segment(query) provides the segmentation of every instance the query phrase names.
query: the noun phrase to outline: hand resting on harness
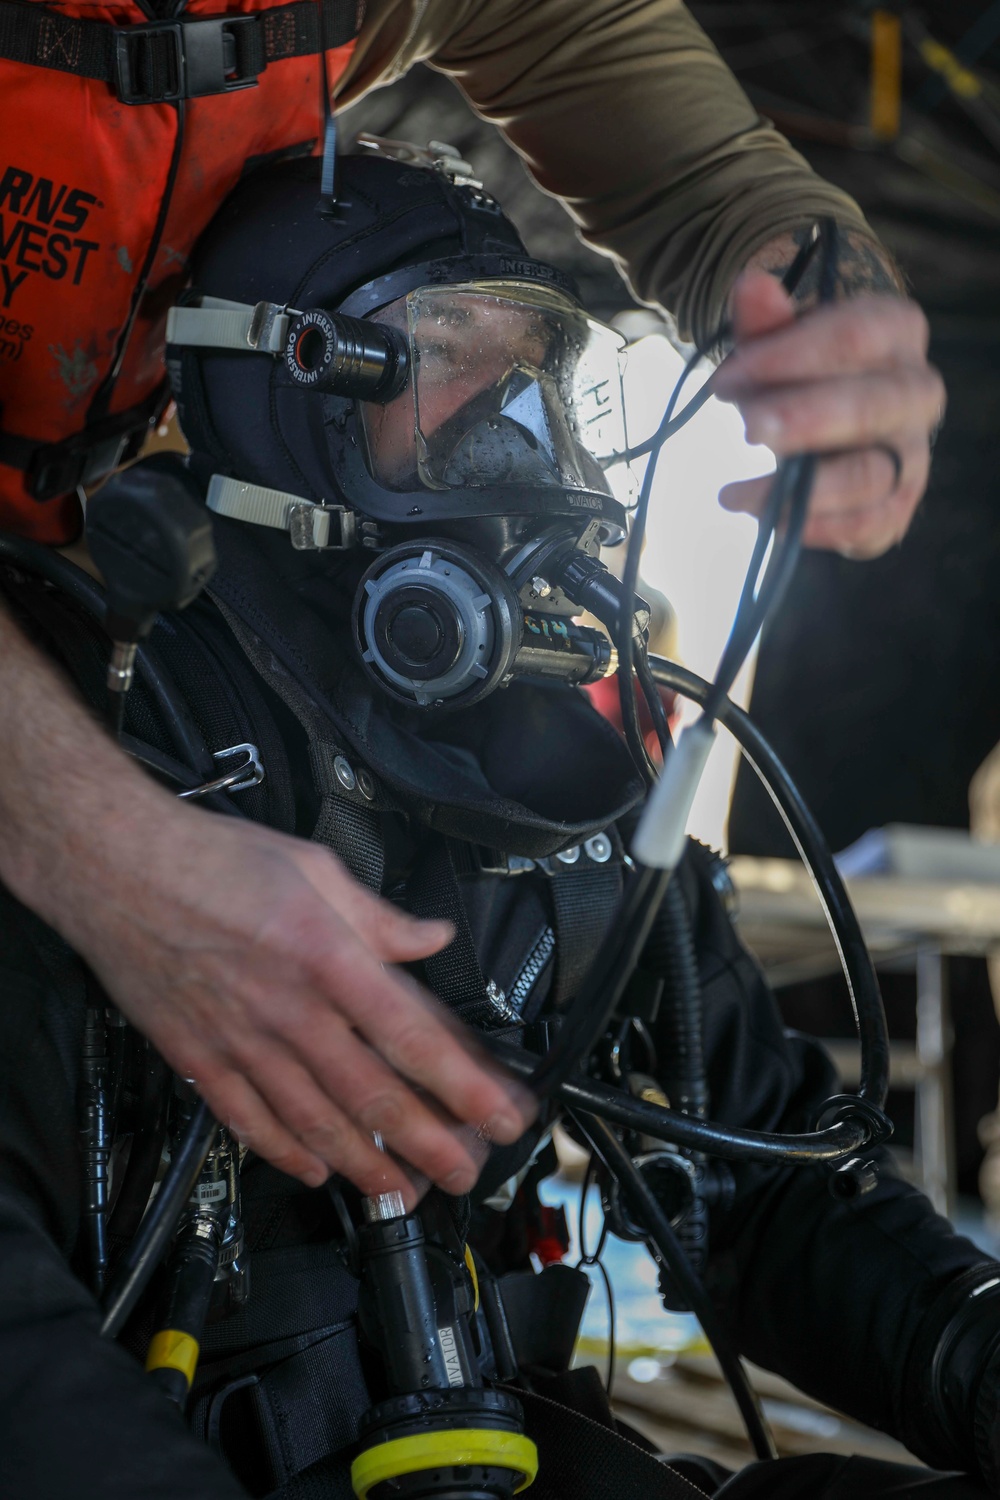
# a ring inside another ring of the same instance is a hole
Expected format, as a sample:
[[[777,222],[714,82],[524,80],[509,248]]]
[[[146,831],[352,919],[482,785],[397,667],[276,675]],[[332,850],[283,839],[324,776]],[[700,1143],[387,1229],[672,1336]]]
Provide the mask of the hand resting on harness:
[[[448,923],[416,920],[363,889],[327,850],[258,825],[210,816],[163,791],[116,748],[11,620],[0,613],[0,647],[6,703],[5,763],[0,785],[0,878],[86,959],[114,1002],[178,1073],[191,1078],[218,1118],[270,1163],[314,1186],[338,1170],[367,1194],[400,1190],[410,1206],[418,1196],[403,1167],[375,1148],[370,1135],[376,1128],[401,1160],[453,1194],[470,1189],[486,1154],[475,1133],[506,1143],[519,1138],[531,1117],[530,1097],[485,1059],[417,984],[394,965],[429,956],[450,942]]]

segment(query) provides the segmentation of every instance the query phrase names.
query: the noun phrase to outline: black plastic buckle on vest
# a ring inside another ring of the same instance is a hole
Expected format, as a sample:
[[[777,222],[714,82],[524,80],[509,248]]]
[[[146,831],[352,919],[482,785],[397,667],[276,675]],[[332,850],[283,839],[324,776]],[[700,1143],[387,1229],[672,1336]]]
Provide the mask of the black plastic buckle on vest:
[[[548,877],[562,876],[574,870],[586,870],[595,865],[602,866],[614,858],[614,845],[607,833],[601,832],[579,844],[568,847],[551,856],[531,858],[509,854],[502,850],[484,845],[468,845],[468,855],[476,874],[508,877],[536,871]]]
[[[36,501],[45,502],[70,494],[79,486],[89,486],[111,473],[122,463],[138,456],[152,424],[159,419],[168,402],[163,387],[158,387],[145,401],[127,411],[110,416],[58,441],[46,442],[5,430],[2,425],[3,409],[0,405],[0,462],[24,472],[27,491]]]
[[[235,91],[257,86],[258,72],[238,73],[237,31],[259,25],[257,14],[224,16],[184,22],[166,21],[113,29],[115,88],[120,101],[132,105],[175,102],[180,100]]]
[[[537,861],[522,856],[510,855],[502,850],[483,845],[469,845],[469,854],[476,874],[508,877],[530,872],[535,869]]]
[[[26,475],[28,487],[33,498],[39,501],[51,500],[72,492],[80,486],[89,486],[114,471],[125,458],[132,434],[126,432],[110,436],[84,448],[58,444],[40,446],[28,467]]]

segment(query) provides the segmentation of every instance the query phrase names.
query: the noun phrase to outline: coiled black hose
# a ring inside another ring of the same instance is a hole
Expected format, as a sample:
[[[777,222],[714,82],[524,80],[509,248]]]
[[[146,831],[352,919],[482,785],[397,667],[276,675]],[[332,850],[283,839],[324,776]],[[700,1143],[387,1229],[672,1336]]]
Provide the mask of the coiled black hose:
[[[674,1109],[703,1120],[708,1113],[709,1097],[704,1057],[702,994],[695,943],[683,892],[678,881],[672,881],[667,887],[644,951],[643,966],[664,978],[664,991],[657,1023],[658,1076]],[[709,1219],[706,1197],[706,1165],[704,1152],[690,1150],[687,1154],[694,1169],[691,1201],[677,1229],[677,1236],[695,1271],[700,1271],[708,1259]]]
[[[687,1114],[702,1118],[707,1114],[708,1100],[703,1041],[702,997],[694,941],[682,890],[677,882],[672,882],[666,890],[643,953],[643,967],[663,978],[665,987],[657,1024],[659,1076],[673,1107]]]
[[[858,1097],[880,1111],[885,1104],[889,1077],[889,1040],[878,981],[859,923],[824,836],[784,764],[747,714],[726,697],[718,705],[717,718],[734,738],[773,801],[813,881],[836,945],[853,1006],[861,1051],[861,1081]],[[708,682],[681,666],[654,656],[649,659],[655,682],[703,705],[713,690]]]

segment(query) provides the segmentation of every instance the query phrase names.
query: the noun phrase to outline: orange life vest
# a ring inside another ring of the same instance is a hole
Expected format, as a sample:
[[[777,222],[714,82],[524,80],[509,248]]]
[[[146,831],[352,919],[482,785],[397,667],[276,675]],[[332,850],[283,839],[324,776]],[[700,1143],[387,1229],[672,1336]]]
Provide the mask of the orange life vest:
[[[106,4],[79,0],[48,7],[31,0],[0,0],[0,526],[52,544],[71,540],[81,524],[76,488],[108,472],[137,445],[165,403],[163,348],[166,312],[185,282],[192,246],[240,175],[265,157],[321,151],[330,92],[350,61],[365,0],[189,0],[179,17],[154,21],[132,0]]]

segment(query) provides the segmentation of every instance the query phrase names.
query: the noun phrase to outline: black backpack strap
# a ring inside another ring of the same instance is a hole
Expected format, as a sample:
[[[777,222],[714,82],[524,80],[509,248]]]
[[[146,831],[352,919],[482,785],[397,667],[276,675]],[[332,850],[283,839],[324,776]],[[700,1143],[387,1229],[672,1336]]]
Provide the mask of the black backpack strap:
[[[424,961],[424,971],[429,988],[461,1019],[475,1028],[490,1029],[511,1024],[509,1012],[500,1011],[490,997],[490,991],[479,960],[467,914],[460,895],[453,851],[449,840],[439,834],[428,834],[407,883],[407,906],[414,916],[425,918],[445,918],[453,924],[456,936],[446,949]]]
[[[560,1394],[578,1400],[592,1415],[571,1408],[538,1393],[517,1388],[511,1391],[524,1408],[527,1435],[539,1446],[539,1472],[525,1500],[706,1500],[706,1493],[655,1456],[617,1431],[605,1400],[606,1418],[591,1381],[571,1381],[560,1387]],[[346,1457],[327,1457],[272,1492],[267,1500],[353,1500]]]
[[[335,728],[296,679],[278,666],[270,649],[226,602],[210,590],[211,596],[234,637],[259,675],[294,714],[308,737],[310,770],[321,801],[317,821],[310,837],[332,849],[359,881],[380,893],[386,864],[381,813],[394,810],[396,805],[377,776],[334,740]]]
[[[363,802],[364,793],[359,791],[358,775],[339,747],[326,741],[310,740],[309,757],[314,781],[321,794],[320,810],[310,838],[331,849],[358,881],[377,893],[381,893],[385,868],[385,848],[381,815],[373,807]]]
[[[357,1328],[354,1323],[258,1348],[221,1362],[207,1373],[215,1377],[212,1388],[198,1395],[189,1418],[192,1431],[220,1451],[236,1474],[259,1495],[264,1484],[271,1489],[285,1485],[299,1473],[322,1460],[331,1461],[356,1442],[361,1419],[371,1403],[359,1360]]]
[[[440,835],[427,835],[419,859],[407,883],[407,906],[416,916],[448,918],[457,935],[447,949],[424,962],[427,983],[453,1011],[471,1026],[492,1031],[520,1024],[522,1007],[492,984],[483,973],[459,887],[458,871],[467,872],[470,848]],[[550,876],[556,970],[552,996],[558,1007],[575,994],[619,905],[621,890],[621,864],[614,856],[617,845],[610,835],[602,835],[613,856],[598,861],[581,851],[572,865],[553,858],[539,863]]]
[[[24,471],[28,490],[36,500],[43,501],[70,493],[79,485],[89,485],[113,472],[122,463],[136,456],[150,428],[159,418],[169,401],[169,389],[163,381],[150,396],[136,406],[93,422],[58,442],[18,434],[0,427],[0,463]],[[34,10],[40,7],[8,4],[6,0],[0,0],[0,58],[5,55],[2,50],[3,12],[7,9]]]
[[[575,995],[619,906],[622,887],[621,866],[617,858],[598,863],[581,853],[578,863],[555,873],[551,881],[556,940],[555,953],[556,968],[551,1001],[558,1010]]]
[[[194,1383],[190,1425],[197,1435],[221,1450],[235,1473],[253,1494],[282,1485],[298,1472],[354,1443],[361,1417],[371,1404],[361,1365],[356,1319],[357,1281],[344,1264],[336,1245],[324,1242],[251,1250],[249,1260],[252,1294],[245,1308],[207,1327]],[[271,1184],[280,1191],[280,1175],[258,1163],[250,1176],[263,1172],[265,1181],[246,1197],[248,1241],[267,1231],[272,1217]]]
[[[532,1500],[615,1500],[705,1500],[705,1492],[604,1422],[534,1392],[518,1390],[514,1393],[524,1408],[527,1435],[539,1446],[539,1473],[529,1492]]]
[[[123,27],[66,16],[27,0],[0,0],[0,58],[106,82],[122,102],[131,105],[170,102],[251,87],[269,64],[286,58],[316,54],[348,43],[358,34],[365,8],[355,0],[301,0],[254,13],[171,19]]]

